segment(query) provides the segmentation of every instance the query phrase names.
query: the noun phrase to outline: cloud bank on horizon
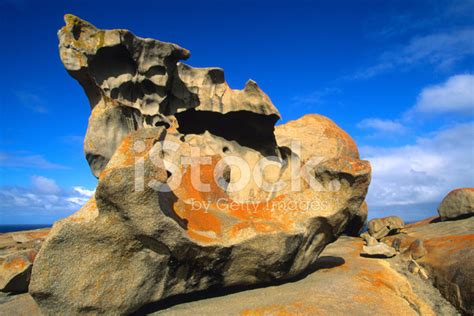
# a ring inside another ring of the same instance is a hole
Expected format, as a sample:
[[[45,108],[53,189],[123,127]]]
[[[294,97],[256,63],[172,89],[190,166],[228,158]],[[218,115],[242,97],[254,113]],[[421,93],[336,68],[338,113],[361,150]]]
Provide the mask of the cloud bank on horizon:
[[[102,27],[130,28],[140,35],[175,42],[191,50],[195,64],[214,64],[226,70],[226,80],[237,85],[252,77],[272,99],[286,120],[295,119],[307,113],[318,113],[328,116],[348,132],[356,140],[363,158],[371,161],[373,169],[372,181],[367,198],[370,218],[396,214],[408,221],[436,215],[436,207],[446,193],[457,187],[474,187],[474,1],[415,1],[411,2],[389,1],[391,5],[374,1],[365,3],[370,9],[356,2],[338,1],[316,5],[303,1],[295,1],[290,4],[273,3],[271,11],[265,1],[254,5],[252,12],[236,10],[230,3],[224,3],[218,9],[207,3],[154,3],[134,8],[136,14],[131,16],[129,6],[113,2],[99,5],[93,2],[58,4],[38,3],[29,0],[0,2],[0,7],[13,13],[4,21],[18,33],[4,53],[9,62],[5,67],[10,76],[0,79],[6,92],[3,96],[0,135],[0,224],[33,223],[49,223],[75,212],[92,194],[97,181],[91,175],[83,154],[81,145],[90,109],[81,88],[65,72],[57,56],[56,31],[62,24],[62,14],[72,12]],[[276,49],[275,42],[280,47],[291,47],[298,56],[288,68],[288,49]],[[157,22],[152,12],[165,10],[183,14],[166,16]],[[24,27],[24,19],[43,26],[34,30]],[[264,57],[255,58],[255,52],[266,52]],[[200,34],[214,34],[210,36],[196,36],[197,28]],[[193,20],[194,15],[203,17],[198,21]],[[49,13],[37,15],[39,9]],[[30,48],[25,48],[24,42],[30,43]]]

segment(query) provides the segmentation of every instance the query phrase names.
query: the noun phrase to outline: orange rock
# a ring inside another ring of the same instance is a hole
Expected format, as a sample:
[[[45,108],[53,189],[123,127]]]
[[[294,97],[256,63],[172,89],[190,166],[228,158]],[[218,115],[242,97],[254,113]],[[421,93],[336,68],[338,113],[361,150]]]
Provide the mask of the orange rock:
[[[472,299],[474,295],[474,216],[466,219],[442,222],[434,220],[431,218],[409,225],[404,229],[404,233],[382,239],[386,242],[398,237],[402,242],[402,248],[407,248],[416,240],[422,241],[425,251],[423,250],[424,256],[416,258],[420,266],[427,270],[428,276],[444,297],[465,314],[474,314],[474,303]]]
[[[31,274],[32,264],[35,259],[37,253],[36,250],[30,249],[32,250],[25,250],[16,252],[9,255],[0,261],[0,290],[4,292],[27,292]]]

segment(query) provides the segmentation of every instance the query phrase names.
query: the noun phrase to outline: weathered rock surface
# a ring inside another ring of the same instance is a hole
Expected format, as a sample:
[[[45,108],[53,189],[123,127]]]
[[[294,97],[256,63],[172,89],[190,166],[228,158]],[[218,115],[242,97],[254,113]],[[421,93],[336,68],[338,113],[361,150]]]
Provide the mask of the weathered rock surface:
[[[389,217],[373,219],[368,223],[368,231],[370,235],[378,240],[388,235],[397,233],[404,227],[404,223],[402,219],[396,216],[389,216]]]
[[[353,139],[330,119],[321,115],[313,114],[307,114],[297,120],[291,121],[285,124],[276,126],[275,133],[278,145],[282,148],[291,148],[295,145],[301,148],[300,150],[302,157],[309,157],[316,161],[323,161],[337,157],[344,156],[360,159],[358,149]],[[358,210],[354,211],[344,233],[351,236],[358,236],[367,221],[368,213],[367,203],[365,201]]]
[[[30,291],[44,314],[71,313],[98,313],[125,314],[133,312],[145,305],[178,295],[216,288],[254,285],[293,278],[312,266],[325,246],[336,239],[354,218],[363,216],[361,211],[370,180],[370,163],[359,159],[356,146],[350,137],[332,122],[319,116],[308,116],[276,129],[282,131],[293,126],[305,125],[305,133],[296,133],[290,138],[304,145],[299,148],[287,144],[289,133],[274,132],[274,125],[280,115],[269,99],[251,80],[242,91],[230,89],[224,80],[222,70],[215,68],[196,69],[176,62],[189,56],[189,52],[175,45],[137,37],[124,30],[103,31],[73,16],[66,16],[66,26],[59,32],[61,57],[68,71],[81,83],[89,97],[92,111],[85,143],[86,156],[99,181],[95,196],[76,215],[55,224],[34,264]],[[295,167],[302,167],[302,171],[295,174]]]
[[[401,249],[409,255],[406,260],[416,259],[417,264],[425,269],[429,278],[442,294],[448,300],[464,314],[469,315],[474,315],[474,217],[460,220],[441,222],[439,218],[432,218],[413,224],[407,225],[404,229],[404,233],[386,237],[382,240],[389,243],[396,238],[401,239]]]
[[[83,87],[88,97],[92,111],[84,144],[87,161],[97,178],[125,136],[131,132],[138,129],[163,125],[168,126],[175,124],[174,114],[193,109],[201,113],[193,113],[194,128],[209,128],[203,120],[211,120],[228,114],[237,118],[246,118],[244,112],[258,119],[268,116],[263,125],[251,120],[247,123],[244,119],[238,127],[253,135],[256,141],[268,134],[264,129],[270,125],[271,129],[279,117],[279,113],[267,95],[253,81],[249,80],[243,90],[232,90],[225,81],[223,70],[218,68],[193,68],[177,61],[189,58],[189,51],[176,45],[147,38],[140,38],[125,30],[100,30],[91,24],[72,15],[65,15],[66,25],[58,33],[61,60],[68,71]],[[264,135],[258,135],[262,129]]]
[[[276,284],[258,288],[248,288],[244,291],[225,291],[221,289],[200,294],[193,297],[180,297],[141,309],[140,314],[165,315],[318,315],[376,315],[457,315],[456,311],[427,281],[399,272],[392,267],[391,261],[398,259],[378,259],[359,257],[363,244],[361,238],[341,237],[336,241],[325,248],[312,267],[309,274],[282,284]],[[35,316],[40,314],[37,305],[30,296],[23,294],[11,297],[0,298],[0,314],[11,315],[10,314]]]
[[[0,293],[0,315],[5,316],[13,315],[18,316],[37,316],[41,315],[40,311],[38,306],[31,296],[27,293],[14,295],[4,293]]]
[[[449,192],[447,196],[443,199],[438,208],[438,212],[442,220],[456,219],[460,218],[474,215],[474,188],[461,188]]]
[[[397,253],[395,249],[391,247],[384,243],[379,242],[375,244],[363,246],[362,253],[361,251],[361,256],[367,257],[384,258],[390,258],[396,255]]]
[[[368,232],[365,232],[360,235],[360,237],[365,241],[365,245],[368,246],[373,246],[377,244],[378,243],[377,239],[376,239],[369,234]]]
[[[49,228],[36,230],[10,233],[0,234],[0,291],[5,292],[12,292],[19,293],[27,291],[30,279],[32,266],[34,260],[43,240],[44,240],[49,232]]]

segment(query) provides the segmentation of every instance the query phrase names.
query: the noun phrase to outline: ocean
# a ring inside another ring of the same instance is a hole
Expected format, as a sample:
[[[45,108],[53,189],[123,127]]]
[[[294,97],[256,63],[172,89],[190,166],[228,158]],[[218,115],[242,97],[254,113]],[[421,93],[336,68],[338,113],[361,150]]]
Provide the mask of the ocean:
[[[31,230],[49,227],[53,226],[50,224],[25,224],[23,225],[0,225],[0,233],[16,232],[17,231]]]

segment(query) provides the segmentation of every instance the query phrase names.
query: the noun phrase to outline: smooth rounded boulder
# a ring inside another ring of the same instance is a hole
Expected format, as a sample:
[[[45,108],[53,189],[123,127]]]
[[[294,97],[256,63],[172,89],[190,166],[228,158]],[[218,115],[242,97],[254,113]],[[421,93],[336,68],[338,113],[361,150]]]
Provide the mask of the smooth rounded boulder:
[[[438,210],[441,220],[452,220],[456,219],[470,216],[474,215],[474,188],[460,188],[449,192],[439,205]]]

